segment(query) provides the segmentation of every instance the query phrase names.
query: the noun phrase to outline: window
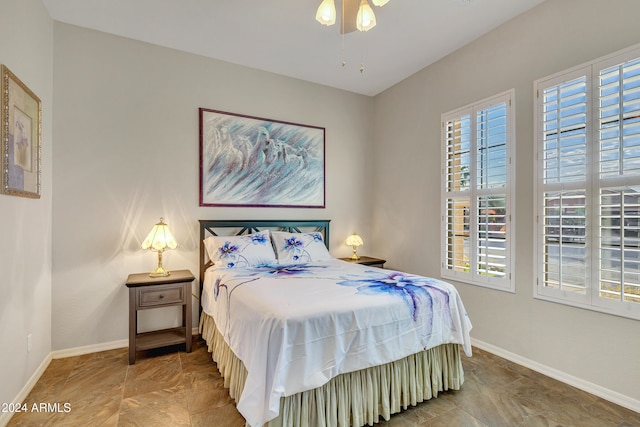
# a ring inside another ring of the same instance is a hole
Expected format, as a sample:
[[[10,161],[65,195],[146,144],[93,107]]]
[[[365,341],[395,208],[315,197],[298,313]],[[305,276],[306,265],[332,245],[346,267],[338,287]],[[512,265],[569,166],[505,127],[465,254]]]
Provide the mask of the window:
[[[513,236],[511,218],[514,182],[511,159],[514,155],[512,102],[513,94],[513,90],[442,115],[442,138],[443,146],[442,169],[442,213],[443,247],[441,273],[443,277],[502,290],[515,291],[511,277],[512,265],[512,244]]]
[[[536,251],[537,280],[535,293],[536,297],[633,318],[640,319],[640,49],[637,47],[535,82],[536,104],[535,118],[536,164],[536,204],[537,208]]]

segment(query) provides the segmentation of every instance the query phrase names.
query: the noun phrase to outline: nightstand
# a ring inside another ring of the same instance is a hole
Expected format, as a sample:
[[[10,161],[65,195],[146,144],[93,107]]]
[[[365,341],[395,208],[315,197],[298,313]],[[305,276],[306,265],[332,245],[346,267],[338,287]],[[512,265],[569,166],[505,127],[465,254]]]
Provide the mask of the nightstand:
[[[360,256],[359,260],[354,260],[350,258],[340,258],[341,260],[369,266],[373,266],[383,268],[385,263],[386,263],[386,260],[365,256]]]
[[[192,315],[191,286],[195,278],[189,270],[178,270],[165,277],[150,277],[148,273],[130,274],[125,285],[129,288],[129,364],[135,364],[136,351],[140,351],[185,343],[186,352],[191,352],[192,340]],[[182,327],[172,328],[142,333],[137,333],[137,319],[139,310],[159,308],[170,306],[182,306]]]

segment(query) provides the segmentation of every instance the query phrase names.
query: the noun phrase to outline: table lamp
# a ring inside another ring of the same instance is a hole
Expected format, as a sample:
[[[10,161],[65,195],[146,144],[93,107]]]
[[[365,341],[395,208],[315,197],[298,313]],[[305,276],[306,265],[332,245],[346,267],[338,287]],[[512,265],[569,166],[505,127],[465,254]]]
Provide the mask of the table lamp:
[[[347,238],[346,243],[347,245],[352,246],[353,250],[353,254],[350,258],[353,260],[359,260],[360,258],[357,254],[357,247],[363,245],[363,241],[361,237],[354,232],[354,233]]]
[[[164,223],[162,216],[159,222],[154,226],[140,247],[143,249],[149,249],[158,253],[158,267],[148,275],[152,277],[165,277],[170,275],[170,271],[163,268],[162,263],[162,253],[167,249],[174,249],[178,247],[174,237],[170,231],[166,223]]]

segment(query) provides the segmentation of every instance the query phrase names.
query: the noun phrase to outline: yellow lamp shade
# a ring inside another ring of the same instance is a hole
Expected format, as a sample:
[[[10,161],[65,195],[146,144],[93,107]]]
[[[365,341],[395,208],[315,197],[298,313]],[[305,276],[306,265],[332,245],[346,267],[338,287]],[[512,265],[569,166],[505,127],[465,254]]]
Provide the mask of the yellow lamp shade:
[[[369,4],[367,0],[362,0],[359,7],[357,15],[356,24],[357,29],[364,32],[365,32],[376,26],[376,19],[373,10]]]
[[[316,15],[316,20],[323,25],[329,26],[335,24],[336,20],[336,10],[334,0],[323,0],[318,9]]]
[[[350,246],[361,246],[363,245],[363,241],[361,237],[355,233],[354,233],[348,237],[346,241],[346,244]]]
[[[165,224],[162,217],[159,222],[154,226],[143,242],[141,246],[142,249],[150,249],[156,251],[163,251],[167,249],[173,249],[177,248],[177,243],[166,223]]]
[[[170,275],[169,271],[163,268],[162,263],[162,253],[167,249],[174,249],[178,246],[176,241],[166,223],[165,224],[162,217],[157,224],[156,223],[143,242],[141,246],[142,249],[149,249],[158,253],[158,264],[157,269],[150,273],[150,277],[161,277]]]
[[[390,0],[372,0],[372,3],[376,6],[380,7],[385,5]]]
[[[351,257],[350,258],[354,260],[359,260],[360,258],[357,254],[357,247],[363,245],[363,241],[361,237],[354,232],[354,233],[347,238],[346,243],[347,245],[352,246],[352,248],[353,252]]]

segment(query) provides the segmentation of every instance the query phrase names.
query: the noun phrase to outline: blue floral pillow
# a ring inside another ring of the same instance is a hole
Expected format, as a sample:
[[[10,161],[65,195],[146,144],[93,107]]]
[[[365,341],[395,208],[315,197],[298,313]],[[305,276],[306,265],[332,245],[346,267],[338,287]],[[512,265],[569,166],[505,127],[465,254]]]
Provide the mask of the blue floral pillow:
[[[283,264],[290,264],[311,262],[327,260],[332,258],[327,249],[324,243],[322,234],[318,232],[308,233],[295,233],[281,232],[273,231],[274,245],[277,253],[278,263]]]
[[[212,236],[205,238],[204,243],[209,257],[215,266],[231,268],[242,267],[250,267],[260,265],[277,263],[271,242],[269,230],[265,230],[257,233],[247,235],[235,236]]]

